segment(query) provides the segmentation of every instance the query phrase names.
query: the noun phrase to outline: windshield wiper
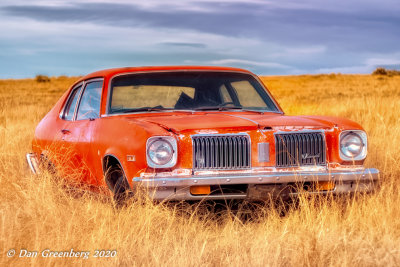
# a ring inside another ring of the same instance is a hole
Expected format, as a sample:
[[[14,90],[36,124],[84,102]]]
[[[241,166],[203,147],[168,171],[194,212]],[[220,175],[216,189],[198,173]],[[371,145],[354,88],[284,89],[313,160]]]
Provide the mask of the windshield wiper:
[[[157,107],[149,107],[131,108],[127,108],[113,109],[111,113],[126,113],[143,112],[162,111],[173,110],[183,112],[190,112],[190,110],[181,110],[173,108],[168,108],[156,106]],[[221,105],[213,106],[207,106],[199,107],[192,109],[195,111],[215,111],[213,110],[220,111],[239,110],[243,111],[256,113],[258,114],[262,114],[266,111],[261,111],[255,110],[245,109],[241,106],[226,106],[222,104]]]
[[[263,111],[251,110],[247,109],[243,109],[243,107],[241,106],[223,106],[220,105],[216,106],[207,106],[195,108],[194,110],[199,111],[215,110],[222,111],[232,110],[233,109],[245,111],[249,112],[253,112],[258,114],[262,114],[265,112]]]
[[[241,106],[226,106],[223,104],[219,104],[221,105],[213,106],[204,106],[195,108],[193,109],[197,111],[214,110],[218,110],[220,111],[234,109],[238,109],[242,110],[244,108]]]
[[[142,107],[138,108],[127,108],[116,109],[112,110],[112,113],[126,113],[137,112],[141,112],[148,111],[146,112],[156,111],[173,110],[174,108],[155,107],[154,107]]]

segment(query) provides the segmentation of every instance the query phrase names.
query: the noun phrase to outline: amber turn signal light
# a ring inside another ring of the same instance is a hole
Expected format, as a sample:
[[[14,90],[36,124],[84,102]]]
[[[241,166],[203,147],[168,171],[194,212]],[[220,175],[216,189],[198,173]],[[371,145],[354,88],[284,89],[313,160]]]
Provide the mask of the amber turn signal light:
[[[320,181],[316,183],[316,190],[319,191],[330,191],[334,189],[335,187],[335,183],[332,181]]]
[[[193,195],[205,195],[210,194],[211,191],[210,186],[206,185],[208,186],[191,186],[190,189],[190,193]]]

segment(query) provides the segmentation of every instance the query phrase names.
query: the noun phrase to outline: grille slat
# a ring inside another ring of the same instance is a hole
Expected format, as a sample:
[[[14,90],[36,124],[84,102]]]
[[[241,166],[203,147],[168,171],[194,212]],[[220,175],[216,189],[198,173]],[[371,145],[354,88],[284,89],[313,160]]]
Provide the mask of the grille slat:
[[[193,168],[196,170],[223,169],[229,170],[244,169],[250,168],[251,159],[250,158],[250,141],[248,135],[213,135],[211,136],[192,136],[193,148]]]
[[[275,135],[276,159],[276,167],[294,167],[299,166],[322,165],[326,164],[325,140],[322,132],[315,132],[299,133],[281,133]]]

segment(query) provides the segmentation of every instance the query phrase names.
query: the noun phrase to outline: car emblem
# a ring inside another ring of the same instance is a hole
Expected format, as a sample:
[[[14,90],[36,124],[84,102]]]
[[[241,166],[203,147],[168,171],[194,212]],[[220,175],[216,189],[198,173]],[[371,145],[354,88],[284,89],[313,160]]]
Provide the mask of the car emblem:
[[[320,157],[320,154],[319,153],[315,155],[310,155],[307,153],[301,155],[302,159],[306,160],[307,159],[312,159]]]

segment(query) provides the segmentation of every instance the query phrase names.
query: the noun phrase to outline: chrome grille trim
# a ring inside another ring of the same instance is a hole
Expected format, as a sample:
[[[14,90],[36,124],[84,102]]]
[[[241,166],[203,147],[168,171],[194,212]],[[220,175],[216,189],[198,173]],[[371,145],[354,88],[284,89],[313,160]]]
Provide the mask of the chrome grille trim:
[[[250,137],[246,134],[222,134],[208,135],[201,134],[192,136],[193,158],[193,170],[232,170],[247,169],[251,168],[251,144]]]
[[[326,164],[326,153],[325,134],[321,131],[309,131],[305,132],[285,132],[275,133],[276,166],[277,167],[285,167],[308,166],[320,166]]]

